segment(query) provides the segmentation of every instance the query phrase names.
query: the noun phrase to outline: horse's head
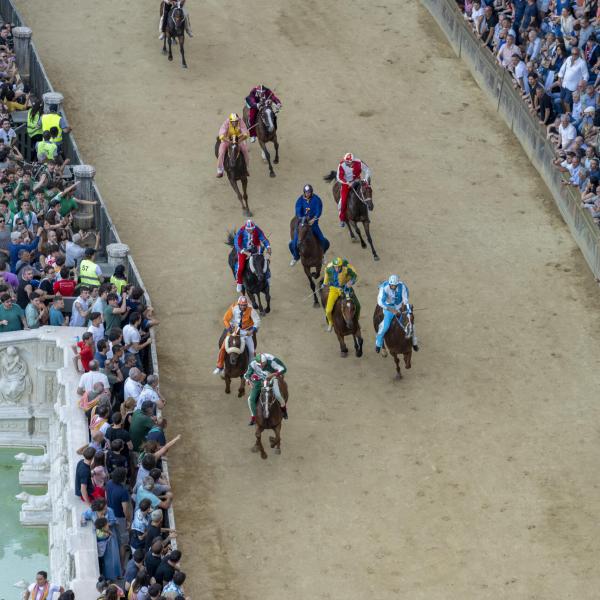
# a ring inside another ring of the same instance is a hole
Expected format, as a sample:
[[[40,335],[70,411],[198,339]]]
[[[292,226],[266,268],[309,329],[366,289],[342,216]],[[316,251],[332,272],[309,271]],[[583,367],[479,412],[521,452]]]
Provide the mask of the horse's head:
[[[354,318],[356,314],[356,306],[353,300],[350,292],[346,290],[343,295],[341,299],[342,304],[341,307],[341,312],[346,326],[350,329],[354,329]]]
[[[297,226],[298,230],[298,240],[299,244],[303,242],[309,235],[311,231],[311,226],[310,226],[308,217],[303,217],[298,220]]]
[[[269,261],[266,255],[259,253],[255,253],[250,256],[248,263],[249,268],[251,272],[255,277],[260,285],[266,280],[269,266]]]
[[[356,182],[353,188],[356,195],[363,204],[365,204],[368,210],[372,211],[374,207],[372,196],[372,188],[370,184],[370,180],[366,179],[361,180]]]
[[[171,16],[176,26],[182,26],[185,20],[185,15],[182,7],[178,4],[173,8],[171,12]]]
[[[233,331],[226,336],[225,341],[225,351],[229,358],[229,362],[233,365],[236,365],[240,357],[244,353],[246,345],[245,339],[240,335],[239,328],[236,327]]]
[[[225,163],[228,168],[233,169],[235,168],[238,157],[241,151],[240,144],[237,136],[232,136],[228,144],[225,160]]]
[[[274,115],[272,107],[271,102],[264,100],[259,104],[258,110],[260,118],[264,126],[269,133],[272,133],[275,127]]]
[[[414,317],[412,311],[412,305],[410,305],[410,313],[409,310],[409,306],[405,304],[402,304],[400,311],[399,323],[403,331],[406,338],[412,337],[413,329]]]

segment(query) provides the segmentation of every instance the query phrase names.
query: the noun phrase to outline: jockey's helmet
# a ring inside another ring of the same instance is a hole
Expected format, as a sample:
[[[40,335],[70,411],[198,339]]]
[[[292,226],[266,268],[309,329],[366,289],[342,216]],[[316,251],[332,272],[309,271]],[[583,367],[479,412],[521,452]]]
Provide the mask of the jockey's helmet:
[[[354,157],[352,153],[346,153],[343,160],[346,162],[352,162],[354,159]]]
[[[398,276],[396,275],[390,275],[389,279],[388,280],[388,284],[395,287],[399,285],[400,280]]]
[[[266,359],[263,354],[259,353],[257,353],[254,358],[256,359],[254,360],[260,364],[266,362]]]
[[[248,302],[247,297],[242,295],[242,296],[239,297],[237,302],[239,306],[240,305],[244,305],[247,306]]]
[[[261,84],[262,85],[257,86],[257,92],[259,95],[263,95],[265,92],[265,86]]]
[[[245,224],[245,228],[247,231],[251,231],[255,229],[255,225],[253,221],[249,219],[250,220],[247,220]]]
[[[313,188],[312,185],[308,184],[306,184],[303,189],[305,195],[308,194],[310,198],[313,192]]]
[[[343,263],[343,261],[341,257],[337,257],[333,259],[332,264],[335,267],[342,267]]]
[[[231,113],[229,116],[229,121],[233,123],[239,121],[239,116],[235,113]]]

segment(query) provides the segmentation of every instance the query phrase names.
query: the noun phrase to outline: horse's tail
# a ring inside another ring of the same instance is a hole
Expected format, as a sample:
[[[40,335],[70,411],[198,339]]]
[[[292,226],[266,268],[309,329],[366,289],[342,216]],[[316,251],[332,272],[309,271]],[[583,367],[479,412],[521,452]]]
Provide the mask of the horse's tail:
[[[326,181],[329,182],[333,181],[336,177],[336,173],[333,169],[330,173],[322,178]]]
[[[231,230],[227,232],[226,242],[225,240],[226,245],[231,246],[229,247],[234,247],[235,231],[236,230]]]

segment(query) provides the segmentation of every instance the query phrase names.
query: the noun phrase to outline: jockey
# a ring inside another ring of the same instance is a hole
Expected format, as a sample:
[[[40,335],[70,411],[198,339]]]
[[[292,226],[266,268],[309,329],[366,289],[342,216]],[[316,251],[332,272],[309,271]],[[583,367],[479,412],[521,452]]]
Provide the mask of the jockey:
[[[305,184],[303,194],[297,199],[295,207],[295,216],[299,219],[307,217],[313,233],[321,245],[325,254],[329,248],[330,244],[321,231],[319,225],[319,219],[322,213],[322,202],[319,196],[313,193],[313,187],[309,184]],[[296,227],[293,240],[289,244],[289,248],[293,258],[289,264],[293,267],[300,258],[298,247],[298,231]]]
[[[252,220],[247,220],[245,224],[236,232],[234,239],[234,247],[237,253],[237,270],[236,275],[237,291],[242,292],[243,276],[246,263],[248,256],[255,252],[262,253],[263,249],[270,255],[271,251],[270,244],[263,232]]]
[[[379,287],[377,302],[382,309],[384,318],[380,324],[376,338],[376,346],[375,351],[379,354],[384,342],[384,337],[390,326],[394,317],[399,316],[403,305],[407,307],[407,315],[412,315],[412,308],[409,302],[409,291],[405,283],[401,281],[397,275],[391,275],[388,280],[381,283]],[[414,332],[414,325],[413,327],[412,344],[415,351],[419,350],[417,337]]]
[[[250,133],[250,140],[253,144],[256,140],[256,120],[258,113],[258,106],[261,101],[265,101],[272,102],[278,110],[282,106],[281,102],[272,90],[263,85],[258,85],[252,89],[245,99],[246,105],[249,109],[248,114],[248,125]]]
[[[370,169],[364,162],[357,158],[351,153],[347,153],[339,164],[336,175],[337,180],[340,184],[340,201],[338,207],[340,224],[341,228],[345,226],[346,218],[347,200],[348,194],[351,184],[355,181],[363,180],[370,181],[371,175]]]
[[[249,156],[247,147],[244,141],[249,136],[247,128],[245,124],[236,113],[231,113],[222,125],[219,131],[219,139],[221,142],[219,147],[218,156],[217,178],[223,177],[224,167],[224,158],[226,150],[232,138],[236,137],[240,144],[240,148],[244,157],[247,169],[249,165]]]
[[[263,381],[274,379],[273,384],[273,389],[275,396],[279,402],[284,419],[288,418],[286,402],[281,395],[277,378],[285,374],[287,369],[282,360],[270,354],[264,353],[258,353],[250,363],[244,376],[245,380],[252,385],[252,389],[248,399],[248,404],[251,416],[249,426],[254,425],[256,420],[256,407]]]
[[[325,312],[328,325],[328,331],[332,331],[333,326],[332,315],[333,310],[336,300],[342,293],[344,288],[351,288],[356,282],[357,278],[357,274],[352,266],[347,260],[340,257],[336,257],[326,266],[323,286],[329,286],[329,290]],[[358,317],[360,313],[360,305],[355,295],[354,296]]]
[[[245,338],[245,343],[249,357],[253,357],[255,352],[253,334],[257,332],[260,325],[260,318],[256,311],[248,305],[248,299],[244,296],[240,296],[237,301],[228,308],[223,318],[224,325],[227,332],[231,332],[238,328],[241,336]],[[225,339],[219,351],[216,367],[212,374],[218,375],[222,374],[225,360]]]
[[[178,6],[183,9],[185,17],[185,28],[189,37],[193,37],[188,12],[184,7],[186,0],[163,0],[163,15],[161,16],[159,29],[160,31],[159,39],[163,40],[166,34],[168,16],[172,8]]]

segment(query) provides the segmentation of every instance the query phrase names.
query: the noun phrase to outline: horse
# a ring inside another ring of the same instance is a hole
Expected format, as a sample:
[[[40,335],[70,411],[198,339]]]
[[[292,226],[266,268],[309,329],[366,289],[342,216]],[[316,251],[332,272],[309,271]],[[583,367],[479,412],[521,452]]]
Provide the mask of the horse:
[[[255,132],[250,132],[250,134],[257,137],[261,150],[263,160],[266,160],[268,164],[270,177],[275,177],[276,175],[272,166],[270,155],[265,145],[269,142],[274,143],[275,153],[274,164],[279,164],[279,146],[277,136],[277,122],[272,104],[269,100],[258,103]],[[249,124],[248,116],[249,110],[247,106],[243,107],[243,117],[246,123]]]
[[[362,222],[368,242],[372,251],[373,257],[376,262],[380,259],[374,247],[370,232],[370,225],[369,212],[374,210],[374,206],[372,195],[372,189],[369,181],[365,180],[360,180],[352,183],[349,190],[346,214],[349,234],[353,243],[357,241],[353,229],[354,228],[359,239],[362,249],[366,248],[366,244],[364,241],[357,223]],[[332,190],[334,200],[338,206],[340,201],[341,184],[336,180]],[[337,178],[335,171],[332,171],[324,177],[324,180],[330,182]]]
[[[267,455],[264,449],[261,438],[263,430],[272,429],[276,436],[269,436],[270,447],[274,449],[275,454],[281,454],[281,439],[282,413],[280,404],[275,395],[272,382],[265,380],[262,386],[260,395],[257,404],[256,415],[255,444],[252,448],[252,452],[260,452],[261,459],[266,459]],[[281,375],[278,379],[279,390],[284,400],[288,402],[288,389],[285,381]]]
[[[312,228],[307,217],[297,218],[295,215],[290,222],[290,234],[292,241],[296,230],[298,228],[298,249],[302,265],[312,291],[314,300],[313,306],[318,308],[319,304],[316,293],[316,288],[313,279],[318,279],[320,275],[323,259],[323,248],[313,233]],[[314,268],[315,272],[310,271]]]
[[[257,253],[252,253],[248,260],[243,276],[243,287],[251,302],[254,309],[258,309],[261,317],[270,312],[270,304],[269,261],[268,257],[263,254]],[[234,242],[235,232],[229,232],[227,237],[226,244],[232,247],[228,257],[228,263],[235,277],[235,267],[237,259],[237,253],[234,246]],[[265,296],[266,303],[266,307],[263,309],[260,293]]]
[[[178,4],[170,10],[167,19],[165,35],[163,41],[163,54],[167,54],[166,45],[168,41],[168,60],[173,61],[172,48],[172,42],[174,38],[179,45],[182,63],[182,68],[187,68],[184,50],[186,19],[183,8]],[[161,6],[160,13],[162,18],[164,11],[164,3],[161,1]]]
[[[236,194],[241,204],[244,215],[249,217],[252,216],[248,203],[247,187],[248,177],[247,166],[237,138],[234,136],[229,142],[224,161],[224,168],[231,186]],[[221,141],[217,137],[215,148],[215,155],[217,158]],[[242,183],[243,193],[240,192],[237,182],[240,179]]]
[[[244,395],[245,388],[244,375],[247,369],[249,362],[248,353],[244,337],[240,335],[238,326],[232,332],[224,330],[219,340],[218,346],[219,350],[224,342],[225,344],[225,358],[223,376],[225,383],[225,393],[230,394],[231,380],[237,377],[240,377],[240,386],[238,390],[238,398]],[[255,348],[256,346],[256,337],[254,333]]]
[[[345,337],[352,334],[356,357],[361,357],[363,353],[363,340],[357,312],[357,307],[353,299],[353,295],[346,287],[343,292],[334,304],[332,315],[334,330],[339,341],[341,356],[345,358],[348,353],[348,349],[345,343]],[[329,290],[329,286],[323,286],[321,281],[320,293],[322,306],[326,307]]]
[[[387,357],[387,349],[392,354],[396,368],[396,379],[402,379],[402,375],[400,365],[399,355],[402,353],[404,360],[406,370],[411,368],[411,360],[413,348],[412,343],[412,338],[414,318],[412,314],[409,317],[407,307],[403,306],[400,318],[395,317],[384,337],[384,347],[382,350],[382,355]],[[378,305],[376,305],[373,317],[373,322],[376,333],[379,329],[379,326],[383,319],[383,309]]]

